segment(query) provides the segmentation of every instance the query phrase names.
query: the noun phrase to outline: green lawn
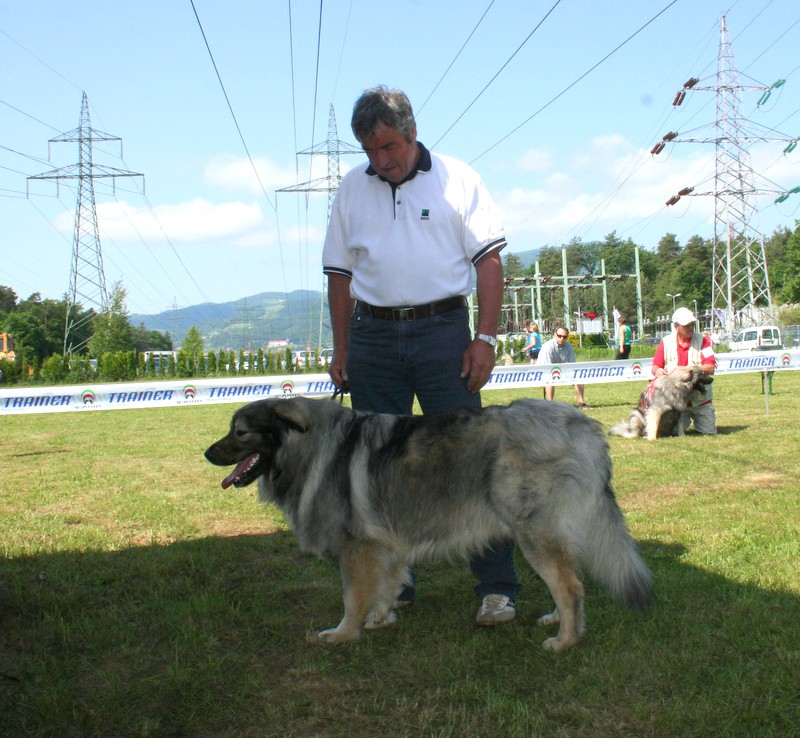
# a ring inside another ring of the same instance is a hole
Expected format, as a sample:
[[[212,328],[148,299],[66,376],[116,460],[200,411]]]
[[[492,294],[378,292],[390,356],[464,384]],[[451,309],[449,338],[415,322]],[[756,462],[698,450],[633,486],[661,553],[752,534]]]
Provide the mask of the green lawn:
[[[800,727],[800,372],[784,372],[775,377],[773,396],[763,396],[758,374],[718,377],[714,385],[720,435],[658,441],[610,439],[618,500],[655,576],[658,602],[646,617],[623,610],[590,580],[587,584],[587,635],[578,647],[556,656],[539,645],[553,631],[536,626],[536,618],[552,606],[547,591],[520,558],[523,586],[514,623],[491,630],[472,625],[477,606],[467,565],[459,562],[418,566],[419,599],[394,628],[373,632],[354,645],[331,648],[308,643],[313,631],[336,624],[341,614],[341,585],[335,568],[299,552],[279,513],[255,502],[255,488],[221,491],[222,470],[206,463],[201,452],[224,431],[235,405],[3,417],[0,504],[0,736],[317,736],[349,738],[372,736],[502,737],[797,736]],[[627,416],[642,385],[588,385],[589,412],[607,427]],[[525,392],[485,391],[484,402],[506,403]],[[557,399],[575,401],[568,387],[557,391]]]

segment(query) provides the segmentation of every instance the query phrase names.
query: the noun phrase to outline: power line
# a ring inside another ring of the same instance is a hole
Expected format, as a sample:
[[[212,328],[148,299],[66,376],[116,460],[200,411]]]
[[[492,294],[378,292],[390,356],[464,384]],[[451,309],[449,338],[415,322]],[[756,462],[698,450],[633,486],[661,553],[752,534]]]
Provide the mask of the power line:
[[[274,210],[276,206],[269,197],[262,182],[252,157],[235,113],[208,41],[193,0],[189,0],[193,11],[208,54],[230,113],[238,134],[261,190],[270,207]]]
[[[555,3],[518,47],[483,88],[467,107],[433,145],[434,149],[447,134],[454,127],[495,80],[534,34],[560,3],[562,0],[556,0]]]
[[[520,129],[546,109],[580,82],[622,48],[671,7],[679,0],[671,0],[671,2],[611,51],[570,84],[531,115],[472,160],[470,164],[480,159]]]
[[[64,355],[71,355],[82,350],[89,340],[85,333],[85,325],[91,318],[86,303],[106,312],[108,308],[108,301],[101,247],[98,232],[94,187],[94,178],[138,177],[142,174],[94,164],[92,150],[94,141],[122,141],[119,137],[91,128],[87,95],[83,92],[80,123],[78,128],[50,139],[48,143],[61,142],[78,142],[80,160],[74,165],[31,176],[28,180],[48,180],[77,179],[79,185],[76,209],[69,291],[67,295],[67,306],[64,339]]]
[[[736,326],[769,321],[773,309],[764,238],[755,225],[756,209],[753,200],[755,195],[769,193],[778,194],[777,203],[800,191],[800,186],[788,191],[772,182],[767,188],[757,184],[757,178],[766,179],[751,168],[749,147],[755,142],[789,141],[792,148],[797,139],[753,124],[740,112],[741,93],[745,91],[762,93],[758,105],[763,104],[773,89],[781,87],[785,80],[780,80],[770,87],[759,84],[741,84],[724,15],[720,22],[720,37],[716,77],[713,85],[702,85],[697,77],[690,78],[676,96],[673,105],[680,105],[688,91],[710,91],[716,95],[716,118],[708,137],[686,136],[674,131],[667,133],[651,152],[657,154],[669,143],[714,143],[716,151],[715,170],[709,192],[698,192],[698,185],[685,187],[666,201],[667,206],[675,205],[683,196],[714,196],[714,232],[711,298],[714,317],[730,336]]]
[[[54,131],[58,131],[59,129],[44,122],[34,116],[33,116],[3,100],[0,100],[0,102],[13,110],[30,119]]]
[[[417,111],[417,116],[421,113],[427,103],[436,91],[467,45],[479,27],[496,0],[491,0],[489,4],[453,59],[447,67],[434,87]]]

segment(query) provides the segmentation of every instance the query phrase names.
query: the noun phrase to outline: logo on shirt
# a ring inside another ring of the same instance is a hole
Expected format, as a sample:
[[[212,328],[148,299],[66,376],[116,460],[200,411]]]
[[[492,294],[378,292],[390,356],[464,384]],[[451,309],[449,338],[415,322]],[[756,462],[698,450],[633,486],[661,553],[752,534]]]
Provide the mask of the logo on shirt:
[[[430,218],[430,210],[428,209],[422,209],[420,219],[424,221],[429,220]]]

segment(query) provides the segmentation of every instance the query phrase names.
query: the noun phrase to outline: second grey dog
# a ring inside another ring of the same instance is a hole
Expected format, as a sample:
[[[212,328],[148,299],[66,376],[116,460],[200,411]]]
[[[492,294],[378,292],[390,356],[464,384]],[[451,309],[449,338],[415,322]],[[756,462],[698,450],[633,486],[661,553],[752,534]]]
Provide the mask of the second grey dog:
[[[222,482],[223,487],[248,485],[257,479],[261,501],[274,502],[285,511],[301,547],[339,564],[344,588],[344,616],[337,627],[317,634],[325,642],[339,643],[360,638],[363,629],[394,623],[393,603],[412,563],[427,558],[471,555],[499,539],[513,539],[549,589],[557,607],[538,621],[543,625],[560,623],[558,634],[542,645],[557,652],[576,643],[584,631],[582,569],[598,580],[618,599],[630,607],[645,609],[652,599],[651,576],[626,526],[613,494],[608,446],[599,424],[567,404],[530,400],[433,416],[397,416],[357,412],[329,400],[275,399],[256,401],[234,412],[229,432],[205,451],[211,464],[237,466]]]
[[[607,431],[611,435],[631,438],[644,436],[651,440],[668,436],[684,436],[684,420],[683,416],[694,393],[706,394],[705,386],[713,382],[713,377],[697,367],[678,367],[668,374],[660,376],[651,381],[640,396],[639,403],[631,412],[627,421],[620,422]]]

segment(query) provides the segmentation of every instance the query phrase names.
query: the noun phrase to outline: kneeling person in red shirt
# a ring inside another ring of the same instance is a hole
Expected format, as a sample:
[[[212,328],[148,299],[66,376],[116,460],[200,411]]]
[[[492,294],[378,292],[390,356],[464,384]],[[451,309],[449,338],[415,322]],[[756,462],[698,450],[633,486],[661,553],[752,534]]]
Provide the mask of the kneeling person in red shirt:
[[[672,314],[673,332],[663,338],[657,349],[653,359],[652,370],[655,377],[666,375],[678,366],[697,366],[709,374],[714,374],[716,362],[713,346],[709,337],[695,331],[696,317],[687,307],[680,307]],[[701,434],[717,434],[715,411],[712,399],[711,385],[706,385],[705,394],[695,393],[690,400],[690,405],[686,412],[685,425],[688,429],[690,422],[694,422],[694,429]]]

